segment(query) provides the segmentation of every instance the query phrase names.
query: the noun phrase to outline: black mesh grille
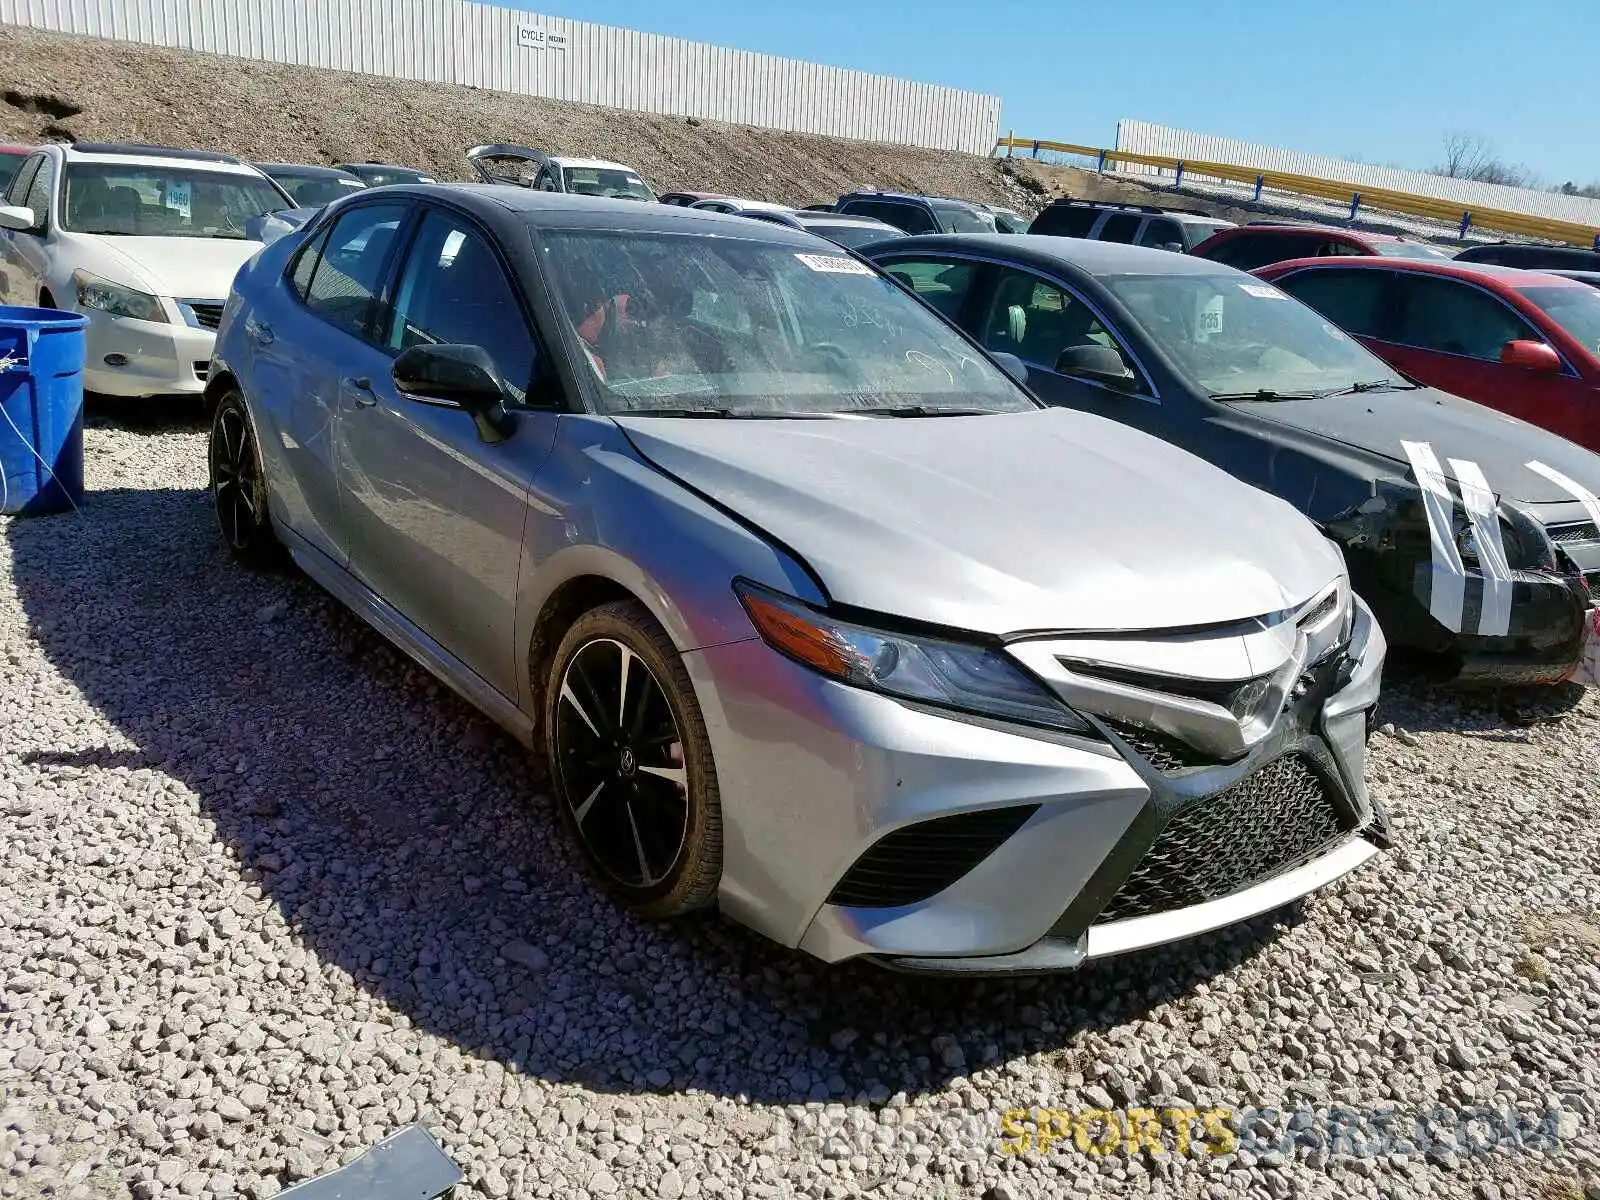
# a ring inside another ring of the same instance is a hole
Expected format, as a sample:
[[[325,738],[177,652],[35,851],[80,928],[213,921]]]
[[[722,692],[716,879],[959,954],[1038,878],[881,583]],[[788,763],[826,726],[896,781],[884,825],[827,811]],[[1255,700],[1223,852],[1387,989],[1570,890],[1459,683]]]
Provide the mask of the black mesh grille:
[[[224,307],[224,302],[188,301],[189,307],[194,314],[197,325],[202,328],[214,330],[219,329]]]
[[[1189,804],[1169,821],[1151,848],[1097,919],[1101,923],[1179,909],[1230,895],[1315,856],[1344,833],[1323,779],[1299,755],[1277,759],[1228,789]]]
[[[937,818],[896,831],[877,841],[852,867],[829,895],[829,903],[858,907],[893,907],[917,903],[934,895],[954,883],[995,850],[1032,816],[1038,805],[1027,805]]]
[[[1191,767],[1206,765],[1215,762],[1193,748],[1162,732],[1124,722],[1109,721],[1105,723],[1118,735],[1160,772],[1169,773]]]
[[[1600,541],[1600,531],[1592,522],[1578,522],[1569,524],[1549,526],[1546,531],[1555,544],[1574,544]]]

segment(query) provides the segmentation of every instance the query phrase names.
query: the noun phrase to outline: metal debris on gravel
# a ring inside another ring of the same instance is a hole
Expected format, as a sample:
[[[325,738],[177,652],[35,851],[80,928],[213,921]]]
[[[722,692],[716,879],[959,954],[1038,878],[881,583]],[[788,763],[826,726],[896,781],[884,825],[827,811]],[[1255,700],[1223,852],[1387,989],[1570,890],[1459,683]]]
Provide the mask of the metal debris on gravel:
[[[336,1167],[409,1122],[425,1124],[486,1197],[816,1197],[1576,1197],[1600,1194],[1600,783],[1600,702],[1583,694],[1547,720],[1514,723],[1494,704],[1392,684],[1372,747],[1371,785],[1393,814],[1399,847],[1344,882],[1277,917],[1066,977],[1020,982],[945,982],[818,965],[714,918],[668,927],[630,920],[588,881],[560,837],[536,767],[521,749],[293,572],[249,574],[223,560],[204,489],[204,438],[192,413],[126,405],[87,430],[90,493],[83,514],[0,524],[0,1196],[260,1196]],[[1118,1129],[1083,1112],[1226,1108],[1246,1142],[1164,1143],[1094,1154]],[[1054,1135],[1044,1151],[1016,1135],[1041,1118]]]

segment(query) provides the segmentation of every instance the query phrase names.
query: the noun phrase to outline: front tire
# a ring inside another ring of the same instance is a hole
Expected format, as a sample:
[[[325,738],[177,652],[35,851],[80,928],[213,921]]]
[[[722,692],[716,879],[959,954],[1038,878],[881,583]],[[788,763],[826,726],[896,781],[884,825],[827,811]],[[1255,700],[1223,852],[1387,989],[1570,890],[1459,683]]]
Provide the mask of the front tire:
[[[559,643],[546,680],[543,725],[554,797],[568,831],[593,872],[635,913],[649,919],[671,919],[709,906],[714,902],[722,868],[722,826],[719,793],[708,736],[687,672],[669,638],[640,603],[625,600],[604,605],[580,616]]]
[[[223,393],[212,416],[209,440],[210,487],[220,532],[231,557],[250,566],[263,566],[274,562],[282,551],[270,524],[265,477],[253,428],[242,394],[236,388]]]

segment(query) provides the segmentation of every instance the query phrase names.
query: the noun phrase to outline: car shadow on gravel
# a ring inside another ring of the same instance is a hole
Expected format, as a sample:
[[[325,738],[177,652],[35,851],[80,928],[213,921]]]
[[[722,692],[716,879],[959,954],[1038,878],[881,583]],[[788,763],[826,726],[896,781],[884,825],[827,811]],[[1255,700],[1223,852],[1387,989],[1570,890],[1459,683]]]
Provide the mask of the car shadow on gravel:
[[[191,432],[205,428],[208,421],[201,399],[197,396],[125,398],[91,394],[84,395],[85,425],[92,428],[110,426],[137,435],[159,435],[177,432]]]
[[[954,1077],[1025,1054],[1048,1052],[1067,1073],[1085,1033],[1127,1023],[1255,955],[1301,913],[1298,907],[1181,946],[1097,965],[1076,975],[1026,980],[943,980],[894,975],[862,964],[829,968],[713,916],[668,926],[637,922],[606,899],[566,848],[531,756],[295,572],[248,573],[223,558],[203,491],[122,489],[91,492],[83,515],[13,522],[8,531],[16,584],[35,636],[54,665],[132,744],[33,756],[43,767],[158,770],[189,787],[247,877],[258,881],[303,945],[424,1030],[528,1074],[618,1094],[691,1090],[782,1103],[828,1098],[872,1102],[942,1087]]]

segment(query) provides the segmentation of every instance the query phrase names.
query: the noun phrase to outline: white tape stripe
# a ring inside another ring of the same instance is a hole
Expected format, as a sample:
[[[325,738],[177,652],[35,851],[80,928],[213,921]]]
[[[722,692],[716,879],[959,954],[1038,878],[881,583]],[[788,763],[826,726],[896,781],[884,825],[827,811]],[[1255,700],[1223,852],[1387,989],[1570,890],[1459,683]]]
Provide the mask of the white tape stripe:
[[[1600,527],[1600,498],[1561,472],[1538,461],[1532,461],[1526,464],[1528,469],[1542,475],[1566,491],[1584,507],[1591,521]]]
[[[1465,582],[1464,570],[1455,544],[1452,519],[1454,500],[1439,463],[1429,443],[1402,441],[1401,445],[1409,460],[1420,486],[1430,533],[1431,550],[1430,613],[1451,632],[1460,632],[1463,618]]]
[[[1448,460],[1457,481],[1464,507],[1472,524],[1478,551],[1478,562],[1484,581],[1478,633],[1484,636],[1504,636],[1509,633],[1514,585],[1505,552],[1495,496],[1491,491],[1480,467],[1475,461],[1452,459]]]

